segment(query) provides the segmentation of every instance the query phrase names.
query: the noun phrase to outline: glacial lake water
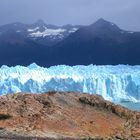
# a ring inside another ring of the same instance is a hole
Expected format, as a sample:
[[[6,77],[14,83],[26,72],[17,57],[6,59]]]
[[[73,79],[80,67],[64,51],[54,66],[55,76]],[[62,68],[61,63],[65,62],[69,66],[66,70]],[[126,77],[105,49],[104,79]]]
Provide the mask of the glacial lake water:
[[[134,111],[140,111],[140,102],[135,102],[137,103],[131,102],[124,102],[126,103],[121,103],[119,104],[125,107]]]

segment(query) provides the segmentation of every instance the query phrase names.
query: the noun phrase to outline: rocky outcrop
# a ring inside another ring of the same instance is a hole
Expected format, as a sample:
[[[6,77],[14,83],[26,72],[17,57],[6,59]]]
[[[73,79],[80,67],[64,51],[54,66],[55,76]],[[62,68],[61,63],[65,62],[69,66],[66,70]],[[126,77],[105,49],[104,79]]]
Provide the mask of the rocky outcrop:
[[[131,119],[134,115],[134,114],[138,115],[137,112],[131,111],[130,110],[123,107],[119,105],[116,105],[108,101],[106,101],[99,95],[93,95],[95,96],[90,95],[92,96],[80,97],[79,100],[80,101],[83,103],[88,104],[95,107],[104,109],[113,113],[122,118],[129,119]]]
[[[92,95],[81,93],[74,93],[70,92],[66,93],[62,92],[50,92],[42,94],[35,94],[21,93],[10,95],[0,96],[0,138],[6,139],[10,138],[17,139],[36,139],[51,139],[67,139],[99,140],[115,140],[122,139],[131,140],[140,139],[140,113],[132,111],[120,106],[104,100],[101,96],[96,95]]]
[[[132,111],[119,105],[116,105],[108,101],[105,101],[102,97],[98,95],[98,96],[93,95],[95,96],[90,95],[92,96],[81,97],[80,96],[79,101],[85,104],[87,104],[94,107],[108,111],[120,117],[121,118],[125,119],[126,121],[124,125],[124,131],[128,130],[126,134],[125,132],[121,134],[119,131],[119,134],[115,136],[121,139],[126,139],[134,137],[136,138],[136,137],[140,138],[140,113],[135,111]]]

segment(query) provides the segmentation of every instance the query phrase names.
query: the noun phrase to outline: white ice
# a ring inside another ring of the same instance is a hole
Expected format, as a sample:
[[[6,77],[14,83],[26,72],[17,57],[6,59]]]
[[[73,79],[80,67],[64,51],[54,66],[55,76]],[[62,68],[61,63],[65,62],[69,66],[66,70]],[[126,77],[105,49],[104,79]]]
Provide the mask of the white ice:
[[[140,66],[119,65],[115,66],[98,66],[94,65],[84,66],[74,66],[72,67],[63,65],[53,66],[49,68],[44,68],[39,66],[34,63],[26,67],[21,66],[11,67],[5,66],[5,65],[0,68],[0,93],[1,95],[19,92],[24,92],[41,93],[54,90],[59,91],[71,91],[86,92],[90,94],[97,94],[102,95],[105,99],[116,102],[125,101],[132,101],[136,102],[140,101]]]

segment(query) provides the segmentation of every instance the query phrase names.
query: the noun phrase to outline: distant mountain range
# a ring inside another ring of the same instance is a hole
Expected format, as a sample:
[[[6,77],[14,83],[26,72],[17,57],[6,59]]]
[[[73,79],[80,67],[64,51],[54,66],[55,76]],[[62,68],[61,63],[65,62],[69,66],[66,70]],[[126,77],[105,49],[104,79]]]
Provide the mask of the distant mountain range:
[[[99,19],[98,21],[88,26],[84,26],[76,25],[77,26],[69,25],[61,26],[49,25],[45,24],[42,20],[40,20],[33,24],[29,24],[15,23],[4,25],[0,27],[0,65],[7,65],[11,66],[16,65],[28,65],[33,62],[35,62],[41,66],[48,66],[61,64],[74,65],[82,65],[80,64],[86,65],[90,64],[105,65],[114,64],[112,65],[121,64],[128,64],[133,65],[140,64],[140,32],[135,32],[125,31],[121,29],[116,25],[103,19]]]
[[[45,24],[44,21],[40,20],[39,19],[36,23],[32,24],[28,24],[18,23],[8,24],[0,27],[0,39],[8,43],[8,42],[12,41],[14,43],[20,43],[18,42],[22,40],[30,40],[39,44],[45,45],[46,46],[50,46],[54,45],[60,41],[61,41],[71,34],[72,33],[78,30],[81,26],[66,25],[61,27],[60,26],[50,25]],[[17,37],[17,36],[20,37],[20,40]],[[11,37],[12,34],[12,39]]]

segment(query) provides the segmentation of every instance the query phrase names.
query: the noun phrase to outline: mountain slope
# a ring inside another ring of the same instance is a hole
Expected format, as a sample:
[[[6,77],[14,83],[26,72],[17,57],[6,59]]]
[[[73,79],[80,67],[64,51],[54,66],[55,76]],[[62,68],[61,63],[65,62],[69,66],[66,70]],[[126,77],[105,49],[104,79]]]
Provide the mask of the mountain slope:
[[[58,58],[56,58],[56,65],[59,61],[59,63],[64,64],[74,65],[79,64],[86,64],[84,65],[91,64],[129,64],[133,65],[136,64],[140,64],[140,55],[139,57],[140,51],[140,33],[138,32],[130,32],[122,30],[114,24],[109,22],[102,19],[99,19],[98,21],[93,24],[89,25],[91,26],[82,27],[77,31],[61,42],[56,46],[56,54],[58,54],[54,56],[61,56]]]
[[[51,46],[61,41],[65,38],[70,34],[74,32],[80,28],[81,26],[66,25],[61,27],[62,26],[49,25],[45,23],[41,20],[39,20],[33,24],[28,24],[18,23],[8,24],[0,27],[0,41],[2,37],[4,39],[8,42],[9,41],[5,39],[9,39],[9,32],[13,32],[11,33],[16,34],[24,36],[24,38],[29,39],[38,43],[42,45]]]
[[[115,140],[120,139],[124,140],[133,139],[140,139],[140,123],[139,119],[140,117],[140,113],[131,111],[118,105],[113,104],[110,102],[104,100],[101,96],[95,95],[84,94],[78,93],[50,92],[45,94],[26,94],[20,93],[12,95],[1,96],[0,99],[0,138],[19,139],[24,136],[24,140],[33,137],[40,137],[45,139],[49,138],[69,140],[69,139],[74,140],[92,139],[99,140]]]
[[[4,25],[0,27],[0,65],[7,65],[11,66],[20,64],[21,65],[28,65],[34,62],[38,63],[40,65],[51,65],[51,61],[48,58],[48,56],[51,56],[50,51],[50,47],[66,38],[68,35],[76,31],[80,26],[65,25],[65,26],[60,27],[52,25],[48,25],[46,24],[41,20],[40,20],[33,24],[16,23]]]
[[[14,65],[28,65],[34,62],[41,66],[49,66],[61,64],[74,65],[89,65],[87,64],[108,65],[125,64],[136,65],[140,64],[140,32],[135,32],[125,31],[121,29],[116,25],[103,19],[99,19],[98,21],[88,26],[76,26],[68,25],[60,27],[52,25],[48,25],[44,23],[44,22],[40,20],[33,24],[27,24],[17,23],[5,25],[0,27],[0,65],[4,65],[3,64],[11,66]]]

